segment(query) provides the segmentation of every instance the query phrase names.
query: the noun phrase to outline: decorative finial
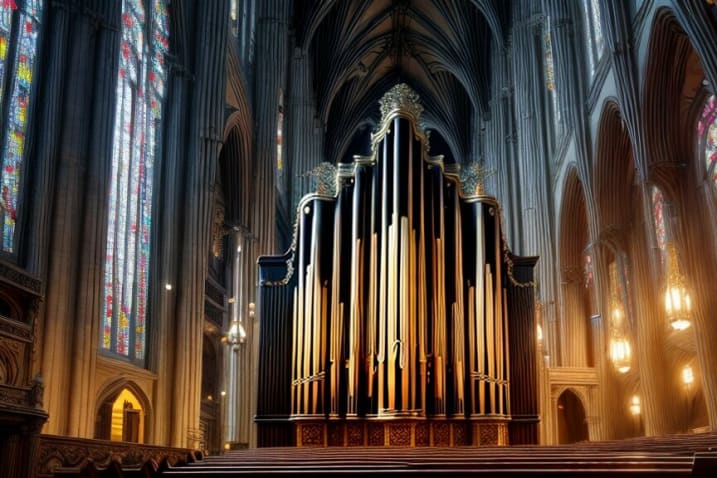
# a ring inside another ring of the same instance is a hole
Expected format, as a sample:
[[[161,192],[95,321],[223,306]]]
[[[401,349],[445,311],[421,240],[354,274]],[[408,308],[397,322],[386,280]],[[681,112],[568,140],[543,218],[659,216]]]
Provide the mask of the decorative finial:
[[[413,116],[418,125],[420,116],[424,108],[419,102],[420,96],[405,83],[400,83],[393,87],[379,100],[382,118],[382,122],[387,121],[394,112],[399,110]]]
[[[317,194],[322,195],[335,197],[338,193],[337,178],[337,168],[332,164],[328,162],[322,162],[313,169],[304,174],[303,176],[313,177],[315,184],[315,190]]]
[[[484,194],[484,182],[485,178],[495,173],[494,170],[485,168],[480,162],[474,161],[461,167],[459,174],[459,179],[462,190],[464,196],[474,196]]]

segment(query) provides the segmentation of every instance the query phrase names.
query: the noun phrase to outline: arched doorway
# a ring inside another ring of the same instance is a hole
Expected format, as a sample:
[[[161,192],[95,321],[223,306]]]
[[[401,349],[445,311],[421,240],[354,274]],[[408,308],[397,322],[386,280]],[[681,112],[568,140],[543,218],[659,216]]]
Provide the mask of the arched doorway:
[[[558,436],[560,444],[566,444],[589,440],[585,409],[580,399],[575,393],[570,390],[566,390],[559,396],[557,404],[558,426]]]
[[[118,393],[108,396],[100,405],[97,416],[95,431],[95,438],[108,440],[140,443],[144,443],[145,410],[139,398],[128,387],[124,387]]]

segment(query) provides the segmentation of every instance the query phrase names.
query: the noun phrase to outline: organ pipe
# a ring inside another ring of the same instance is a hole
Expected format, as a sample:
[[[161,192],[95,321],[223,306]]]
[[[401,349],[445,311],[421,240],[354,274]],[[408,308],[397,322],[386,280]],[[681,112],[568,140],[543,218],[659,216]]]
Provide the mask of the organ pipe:
[[[291,329],[291,350],[283,352],[291,394],[289,417],[295,421],[319,416],[327,419],[438,418],[511,421],[511,387],[534,386],[534,379],[512,384],[510,374],[511,343],[524,343],[535,339],[520,326],[521,340],[509,340],[509,324],[524,321],[509,314],[507,291],[524,286],[510,277],[509,256],[502,236],[499,206],[494,199],[480,194],[479,179],[469,173],[480,169],[445,163],[443,157],[429,155],[429,141],[419,122],[421,107],[414,92],[405,85],[398,85],[382,99],[382,121],[372,138],[372,155],[355,157],[353,163],[322,164],[311,173],[317,184],[317,191],[304,197],[299,203],[293,244],[283,263],[277,258],[260,258],[260,288],[278,287],[288,290],[281,297],[287,320],[275,306],[265,308],[279,315],[262,319],[268,323],[281,323]],[[510,308],[532,315],[532,305]],[[277,365],[259,364],[261,372]]]

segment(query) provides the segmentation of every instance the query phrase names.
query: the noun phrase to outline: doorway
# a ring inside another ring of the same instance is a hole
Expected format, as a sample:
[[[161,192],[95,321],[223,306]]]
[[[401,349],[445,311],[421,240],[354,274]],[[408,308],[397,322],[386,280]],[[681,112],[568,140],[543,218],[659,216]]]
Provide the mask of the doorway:
[[[589,440],[585,409],[580,399],[575,393],[570,390],[566,390],[559,396],[557,404],[558,426],[558,436],[560,444],[566,444],[579,442]]]

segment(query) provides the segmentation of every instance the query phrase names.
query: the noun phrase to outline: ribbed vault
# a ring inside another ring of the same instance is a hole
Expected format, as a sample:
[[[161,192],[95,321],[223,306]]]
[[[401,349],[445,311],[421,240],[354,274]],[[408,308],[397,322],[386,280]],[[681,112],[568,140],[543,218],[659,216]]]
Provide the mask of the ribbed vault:
[[[447,0],[376,0],[324,1],[306,0],[298,2],[295,13],[298,43],[312,57],[315,90],[318,101],[318,115],[326,129],[326,155],[331,160],[342,158],[358,126],[365,123],[374,124],[378,118],[378,99],[396,82],[405,82],[420,94],[425,110],[423,118],[426,128],[436,131],[446,142],[455,160],[461,161],[470,155],[473,123],[477,118],[488,116],[489,70],[489,53],[494,42],[503,45],[502,3],[489,0],[460,1]]]
[[[601,114],[598,132],[597,149],[597,158],[594,177],[594,187],[602,231],[614,228],[619,228],[629,223],[634,212],[632,208],[633,202],[633,187],[635,172],[635,168],[632,145],[630,140],[617,104],[613,101],[608,101],[605,105]]]
[[[650,38],[648,59],[646,67],[644,92],[645,118],[645,128],[648,137],[654,139],[647,144],[650,180],[662,186],[670,196],[679,179],[680,166],[686,164],[695,154],[695,129],[697,110],[702,103],[704,71],[698,56],[686,34],[671,11],[665,8],[657,13]],[[674,131],[678,134],[664,134],[665,131]]]

